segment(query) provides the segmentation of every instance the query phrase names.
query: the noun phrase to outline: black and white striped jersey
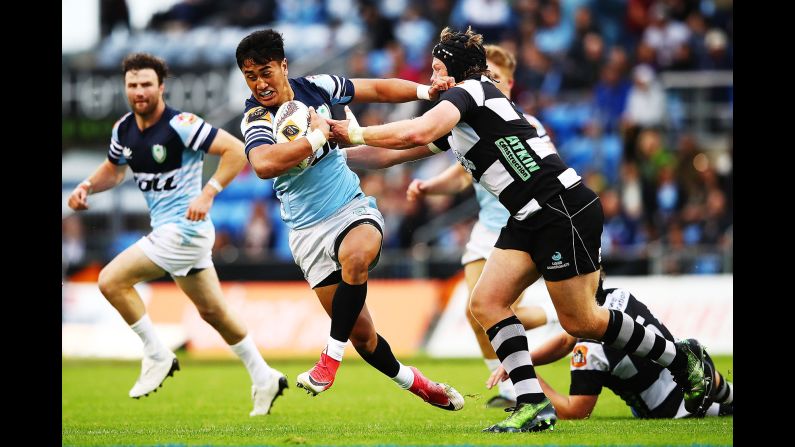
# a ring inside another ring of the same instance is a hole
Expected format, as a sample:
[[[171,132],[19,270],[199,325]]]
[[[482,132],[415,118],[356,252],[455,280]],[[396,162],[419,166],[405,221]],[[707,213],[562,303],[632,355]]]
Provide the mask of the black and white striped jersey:
[[[610,389],[630,406],[633,414],[640,418],[673,418],[688,415],[683,406],[683,394],[668,370],[650,360],[637,358],[617,349],[605,345],[598,341],[581,339],[576,342],[571,360],[571,376],[570,395],[599,395],[604,387]],[[644,304],[638,301],[627,289],[605,289],[603,307],[622,311],[639,323],[671,341],[675,341],[671,333],[650,311]]]
[[[452,132],[451,143],[457,159],[478,183],[498,198],[515,219],[523,220],[540,209],[547,200],[559,192],[580,182],[581,178],[574,169],[567,167],[561,159],[547,136],[539,136],[535,128],[524,117],[520,110],[500,92],[486,75],[479,78],[473,77],[441,93],[440,101],[449,101],[459,109],[462,117]]]

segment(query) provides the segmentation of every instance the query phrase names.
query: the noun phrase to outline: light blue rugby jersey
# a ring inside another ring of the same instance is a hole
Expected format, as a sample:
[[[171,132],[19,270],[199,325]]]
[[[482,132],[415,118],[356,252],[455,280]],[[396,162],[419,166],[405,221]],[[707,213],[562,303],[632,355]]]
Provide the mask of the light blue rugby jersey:
[[[358,176],[347,166],[344,155],[338,150],[337,144],[326,143],[322,155],[318,156],[312,166],[303,170],[294,168],[277,177],[273,183],[276,194],[281,203],[281,218],[290,229],[299,229],[309,227],[331,215],[359,195],[363,196]],[[295,94],[294,99],[314,108],[319,115],[331,118],[331,105],[350,103],[355,94],[352,82],[343,77],[325,74],[289,79],[289,83]],[[246,100],[244,113],[241,123],[241,131],[245,137],[245,148],[247,157],[250,150],[263,144],[275,144],[272,120],[279,107],[264,107],[252,96]],[[374,207],[375,199],[371,198]]]
[[[493,232],[500,232],[505,225],[511,213],[501,204],[497,198],[477,182],[473,182],[473,185],[478,203],[480,208],[478,216],[479,222]],[[525,113],[524,116],[531,125],[535,127],[539,138],[543,141],[552,143],[545,129],[538,119],[533,116]]]
[[[109,161],[116,165],[129,165],[133,172],[135,182],[144,194],[151,216],[151,226],[154,228],[167,223],[178,223],[188,235],[193,231],[202,230],[204,226],[212,225],[209,215],[202,221],[190,221],[185,216],[190,203],[202,192],[202,167],[205,153],[209,150],[218,130],[196,115],[167,107],[159,121],[143,131],[139,130],[132,112],[124,115],[113,127],[108,156]]]

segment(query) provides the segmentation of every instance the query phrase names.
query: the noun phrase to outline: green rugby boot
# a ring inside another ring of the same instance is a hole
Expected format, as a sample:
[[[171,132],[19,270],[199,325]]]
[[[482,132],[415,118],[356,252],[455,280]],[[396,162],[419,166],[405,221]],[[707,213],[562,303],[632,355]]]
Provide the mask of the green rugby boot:
[[[558,419],[554,408],[548,397],[541,402],[536,404],[523,403],[514,407],[506,408],[505,411],[512,413],[506,419],[483,430],[486,432],[534,432],[549,429],[554,431],[554,425]]]

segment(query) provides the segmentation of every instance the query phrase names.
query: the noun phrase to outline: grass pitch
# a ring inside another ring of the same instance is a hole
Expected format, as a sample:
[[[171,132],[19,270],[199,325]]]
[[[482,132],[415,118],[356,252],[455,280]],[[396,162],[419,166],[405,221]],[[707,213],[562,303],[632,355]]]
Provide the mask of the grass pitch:
[[[733,417],[717,417],[694,420],[640,420],[633,418],[628,407],[608,389],[604,391],[591,418],[580,421],[559,421],[552,432],[503,434],[482,433],[481,429],[503,419],[507,414],[498,409],[485,408],[484,404],[497,390],[485,390],[487,370],[481,359],[437,359],[417,358],[403,363],[417,367],[432,380],[450,383],[465,396],[466,404],[460,412],[449,412],[428,405],[412,394],[403,390],[357,357],[345,360],[331,389],[313,398],[295,386],[295,376],[311,367],[316,359],[268,362],[288,375],[290,386],[276,402],[270,415],[252,418],[247,415],[251,409],[250,380],[242,364],[236,361],[204,361],[191,359],[186,353],[178,353],[182,368],[156,392],[137,401],[126,396],[139,372],[140,362],[62,361],[62,438],[64,446],[153,445],[249,446],[260,445],[378,445],[382,446],[429,445],[652,445],[733,445]],[[539,374],[558,390],[568,391],[569,378],[567,358],[554,364],[538,367]],[[732,382],[732,357],[714,356],[716,367]]]

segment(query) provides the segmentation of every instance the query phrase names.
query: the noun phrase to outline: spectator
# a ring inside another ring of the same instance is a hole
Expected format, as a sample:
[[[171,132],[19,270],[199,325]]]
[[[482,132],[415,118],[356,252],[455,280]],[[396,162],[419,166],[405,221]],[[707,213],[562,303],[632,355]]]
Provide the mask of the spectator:
[[[665,121],[666,103],[665,94],[661,85],[657,82],[653,69],[647,65],[638,65],[633,71],[633,79],[634,83],[628,94],[627,106],[624,113],[624,120],[623,125],[625,133],[625,159],[634,161],[636,150],[635,146],[638,133],[644,129],[663,126]]]
[[[625,110],[631,84],[628,79],[622,77],[620,66],[616,63],[609,63],[603,67],[602,66],[600,79],[594,89],[594,106],[598,116],[604,124],[605,131],[611,133],[618,131],[621,118]]]
[[[68,276],[83,266],[86,261],[86,244],[83,227],[80,217],[76,214],[72,214],[62,219],[62,263],[65,276]]]
[[[655,50],[659,67],[664,70],[672,66],[674,62],[674,56],[677,50],[681,46],[686,45],[690,36],[690,30],[680,21],[671,19],[669,10],[663,2],[659,1],[651,7],[649,12],[650,16],[650,21],[649,25],[644,32],[643,41]]]
[[[273,231],[272,222],[270,218],[267,203],[258,201],[253,204],[252,214],[251,218],[246,226],[244,234],[244,255],[251,261],[263,261],[271,245],[272,235]]]
[[[99,5],[100,9],[100,32],[103,39],[116,29],[125,29],[129,32],[131,28],[130,23],[129,11],[126,0],[101,0]]]

